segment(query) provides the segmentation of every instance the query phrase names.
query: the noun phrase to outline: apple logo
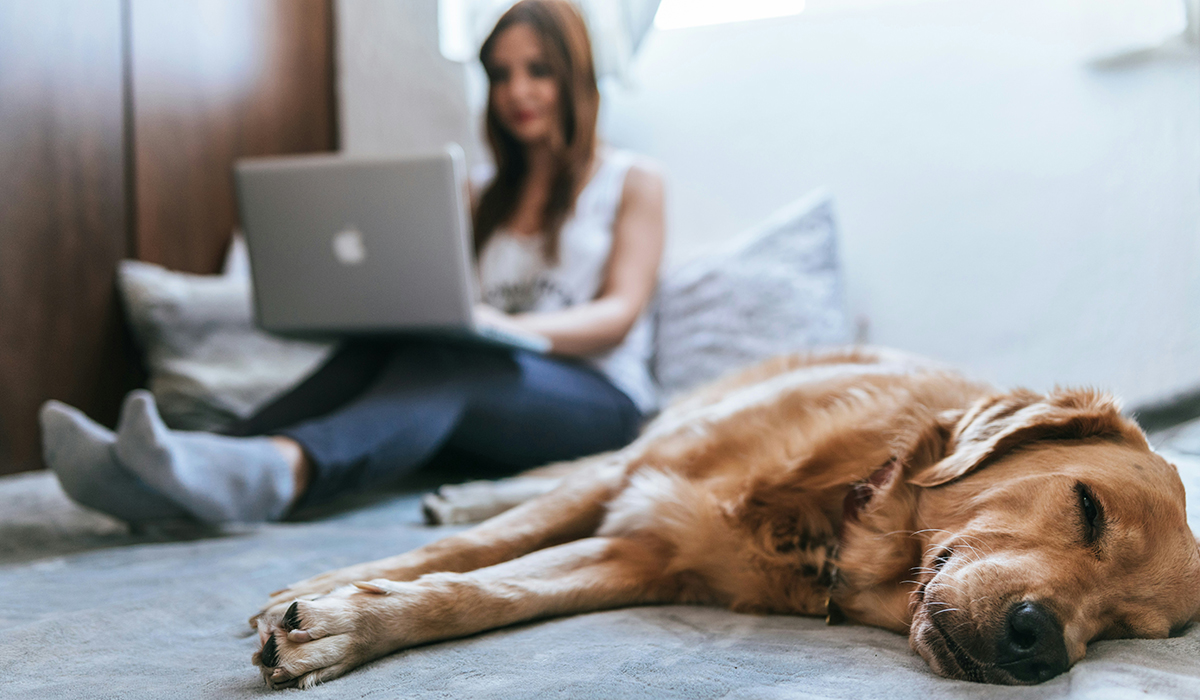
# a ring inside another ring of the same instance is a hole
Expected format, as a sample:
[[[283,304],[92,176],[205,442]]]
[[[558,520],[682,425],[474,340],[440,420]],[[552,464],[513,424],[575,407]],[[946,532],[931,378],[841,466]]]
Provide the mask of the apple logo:
[[[350,226],[334,234],[332,241],[332,246],[334,254],[337,260],[346,266],[361,265],[366,259],[366,249],[362,235],[355,227]]]

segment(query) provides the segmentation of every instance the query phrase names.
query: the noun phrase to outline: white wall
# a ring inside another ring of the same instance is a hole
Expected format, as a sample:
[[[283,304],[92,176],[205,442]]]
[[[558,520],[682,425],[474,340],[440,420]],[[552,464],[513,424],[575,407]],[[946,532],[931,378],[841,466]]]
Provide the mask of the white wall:
[[[388,154],[430,151],[451,140],[462,144],[470,156],[477,157],[478,146],[474,138],[467,102],[466,77],[463,65],[444,59],[438,51],[438,0],[338,0],[335,5],[338,60],[339,122],[342,151],[353,154]]]
[[[1200,385],[1200,66],[1196,58],[1167,59],[1104,72],[1087,67],[1087,59],[1139,39],[1130,3],[1119,0],[810,0],[810,12],[791,18],[652,33],[637,60],[631,89],[607,85],[603,127],[608,139],[659,158],[670,174],[670,259],[685,260],[703,245],[754,224],[774,209],[820,184],[837,196],[852,312],[869,317],[871,341],[936,356],[1003,385],[1095,384],[1139,402]],[[407,94],[407,84],[442,85],[440,76],[412,60],[400,41],[399,5],[370,0],[340,0],[344,142],[350,150],[394,149],[422,125],[451,123],[442,102],[380,97],[380,90]]]
[[[671,170],[671,221],[677,259],[691,254],[697,241],[716,239],[755,223],[766,213],[818,185],[828,185],[838,199],[851,307],[870,319],[872,341],[938,356],[998,382],[1046,388],[1056,383],[1101,385],[1137,402],[1200,383],[1200,61],[1163,60],[1105,72],[1087,68],[1087,59],[1120,44],[1122,36],[1105,22],[1103,4],[1057,0],[952,0],[657,33],[649,37],[638,60],[635,89],[609,91],[605,124],[610,139],[656,156]]]

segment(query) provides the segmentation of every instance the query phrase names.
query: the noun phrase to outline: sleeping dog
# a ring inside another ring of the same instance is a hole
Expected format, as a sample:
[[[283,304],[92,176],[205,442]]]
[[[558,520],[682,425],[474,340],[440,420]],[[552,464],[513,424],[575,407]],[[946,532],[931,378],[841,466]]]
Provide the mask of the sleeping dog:
[[[467,530],[408,553],[324,574],[277,592],[253,620],[263,645],[253,657],[270,687],[310,687],[398,649],[463,636],[531,619],[634,605],[677,603],[717,605],[745,612],[814,615],[878,626],[908,635],[912,647],[941,675],[989,683],[1030,684],[1052,678],[1083,657],[1090,640],[1124,637],[1164,638],[1200,617],[1200,550],[1186,522],[1183,487],[1174,467],[1150,450],[1142,430],[1121,415],[1113,398],[1093,391],[999,392],[931,362],[889,351],[855,350],[779,358],[717,382],[671,405],[625,449],[553,468],[556,487]]]

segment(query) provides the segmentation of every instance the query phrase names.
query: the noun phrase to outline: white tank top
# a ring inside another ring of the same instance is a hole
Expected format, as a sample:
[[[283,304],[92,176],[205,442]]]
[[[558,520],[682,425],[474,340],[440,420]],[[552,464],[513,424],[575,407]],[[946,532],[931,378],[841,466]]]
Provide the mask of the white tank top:
[[[597,297],[604,282],[613,243],[613,227],[622,196],[626,174],[637,156],[629,152],[606,149],[599,154],[600,164],[577,198],[572,215],[564,222],[560,234],[558,263],[552,266],[545,260],[542,237],[517,234],[502,228],[495,231],[479,255],[478,270],[483,302],[508,313],[554,311],[593,300]],[[652,337],[647,311],[643,311],[621,343],[612,349],[583,358],[630,398],[644,414],[657,408],[657,392],[649,371]]]

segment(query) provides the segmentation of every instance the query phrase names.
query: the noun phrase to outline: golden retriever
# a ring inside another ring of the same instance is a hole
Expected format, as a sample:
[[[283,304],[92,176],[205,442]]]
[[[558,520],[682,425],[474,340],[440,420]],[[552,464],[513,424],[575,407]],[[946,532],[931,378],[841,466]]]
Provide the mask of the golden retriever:
[[[1200,610],[1200,551],[1185,519],[1184,489],[1174,467],[1152,452],[1140,428],[1121,415],[1112,397],[1092,391],[998,392],[936,364],[892,351],[855,350],[775,359],[697,391],[666,409],[628,448],[572,463],[558,487],[470,529],[402,555],[323,574],[276,593],[254,619],[263,646],[253,657],[271,687],[308,687],[399,649],[472,634],[531,619],[625,606],[672,603],[717,605],[740,611],[827,616],[907,633],[912,647],[941,675],[990,683],[1035,684],[1061,673],[1082,657],[1091,640],[1119,637],[1164,638],[1196,619]]]

